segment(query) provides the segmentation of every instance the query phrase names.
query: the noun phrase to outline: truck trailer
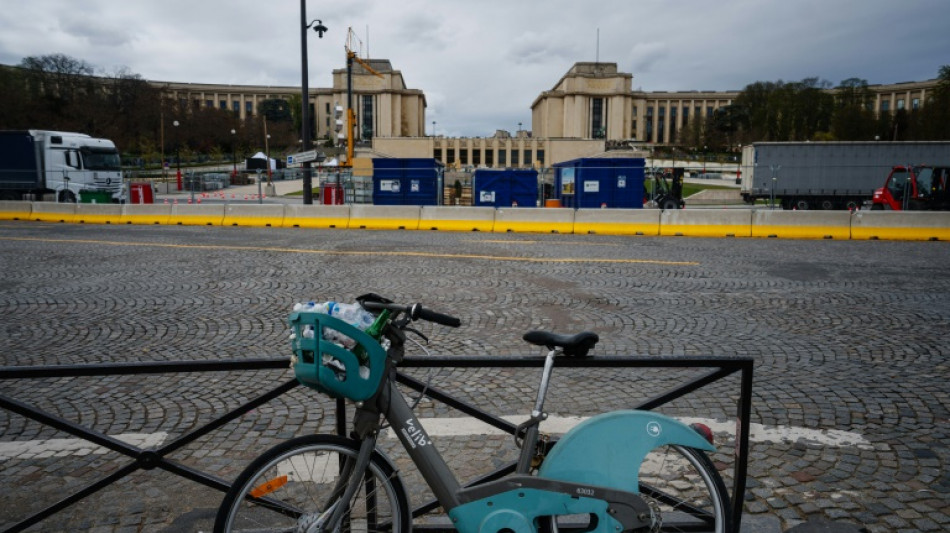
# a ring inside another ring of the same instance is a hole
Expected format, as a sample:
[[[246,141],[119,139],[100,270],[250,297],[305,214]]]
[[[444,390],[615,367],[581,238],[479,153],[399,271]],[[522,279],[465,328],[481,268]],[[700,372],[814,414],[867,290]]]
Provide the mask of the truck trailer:
[[[807,210],[812,209],[857,209],[870,202],[874,193],[895,166],[928,164],[945,166],[950,164],[950,142],[924,141],[890,142],[873,141],[869,142],[806,142],[754,143],[743,148],[741,166],[741,195],[748,204],[763,200],[779,204],[785,209]]]
[[[105,197],[114,202],[121,202],[123,197],[123,185],[120,156],[112,140],[98,139],[79,133],[38,130],[22,130],[18,131],[0,131],[0,200],[41,200],[51,195],[58,202],[75,202],[84,195]]]

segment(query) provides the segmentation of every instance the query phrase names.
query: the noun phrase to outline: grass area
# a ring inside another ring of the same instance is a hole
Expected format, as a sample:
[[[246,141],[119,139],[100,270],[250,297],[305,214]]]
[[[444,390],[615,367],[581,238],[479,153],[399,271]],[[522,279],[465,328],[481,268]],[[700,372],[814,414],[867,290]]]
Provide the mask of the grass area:
[[[303,190],[299,191],[298,191],[285,194],[282,196],[303,196]],[[320,188],[318,187],[314,187],[316,188],[312,188],[312,195],[315,197],[319,197],[320,192]]]

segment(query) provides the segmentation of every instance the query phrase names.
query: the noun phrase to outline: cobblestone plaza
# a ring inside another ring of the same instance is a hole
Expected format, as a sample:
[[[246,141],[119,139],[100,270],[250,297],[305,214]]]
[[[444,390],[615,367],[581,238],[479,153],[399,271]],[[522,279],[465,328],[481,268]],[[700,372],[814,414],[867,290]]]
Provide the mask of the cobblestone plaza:
[[[817,518],[860,524],[873,532],[950,530],[950,384],[950,247],[944,242],[668,238],[404,231],[396,232],[220,227],[66,225],[0,221],[0,352],[3,366],[289,357],[286,318],[295,301],[348,300],[369,291],[406,303],[419,302],[462,318],[461,329],[423,325],[433,355],[540,355],[520,338],[529,329],[551,329],[565,334],[590,329],[602,336],[593,356],[751,356],[755,361],[746,519],[770,518],[785,528]],[[0,381],[0,393],[102,432],[149,447],[177,438],[292,376],[289,370],[142,375]],[[0,409],[0,531],[132,461]],[[222,493],[153,469],[134,474],[33,527],[32,531],[207,531]],[[333,401],[300,387],[178,451],[171,459],[229,481],[259,452],[294,435],[334,431]],[[697,374],[692,370],[556,369],[547,407],[553,417],[580,417],[637,404]],[[538,370],[506,369],[413,369],[408,372],[500,416],[525,415],[533,402]],[[717,430],[714,460],[729,484],[734,459],[732,435],[739,382],[732,376],[659,409],[668,415],[709,419]],[[468,480],[517,456],[510,437],[478,432],[434,438],[458,477]],[[404,473],[414,505],[429,497],[391,437],[380,442]],[[463,416],[436,401],[422,401],[416,409],[422,420]]]

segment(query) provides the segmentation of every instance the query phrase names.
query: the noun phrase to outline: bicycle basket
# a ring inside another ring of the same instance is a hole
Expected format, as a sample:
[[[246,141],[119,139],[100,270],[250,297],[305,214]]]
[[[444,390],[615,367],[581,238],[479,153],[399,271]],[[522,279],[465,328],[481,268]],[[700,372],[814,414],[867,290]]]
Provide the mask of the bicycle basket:
[[[292,366],[299,382],[335,398],[345,398],[355,401],[362,401],[371,397],[377,390],[385,371],[386,353],[378,341],[366,333],[340,320],[321,313],[311,312],[292,312],[289,319],[293,334],[291,343],[295,358]],[[351,351],[326,338],[332,330],[356,342]],[[355,352],[365,354],[362,362]]]

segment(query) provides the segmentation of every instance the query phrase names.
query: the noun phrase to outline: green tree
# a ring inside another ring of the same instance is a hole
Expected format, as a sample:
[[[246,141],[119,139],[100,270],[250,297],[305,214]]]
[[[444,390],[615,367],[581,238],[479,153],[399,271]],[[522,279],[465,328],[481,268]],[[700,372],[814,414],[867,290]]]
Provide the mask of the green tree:
[[[835,91],[835,105],[831,131],[834,139],[846,141],[869,140],[875,138],[876,120],[872,108],[873,96],[866,80],[857,78],[849,78],[841,82]]]

